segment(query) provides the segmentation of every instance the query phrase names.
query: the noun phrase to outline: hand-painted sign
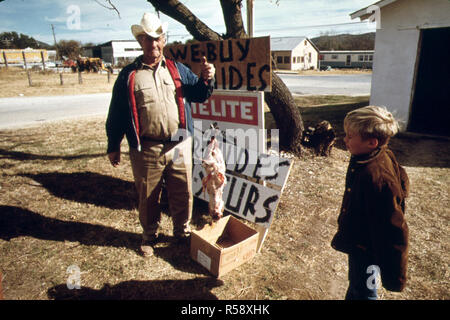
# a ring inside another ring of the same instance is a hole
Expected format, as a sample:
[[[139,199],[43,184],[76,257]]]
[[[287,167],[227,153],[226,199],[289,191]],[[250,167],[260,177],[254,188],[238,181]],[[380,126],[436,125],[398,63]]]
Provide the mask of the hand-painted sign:
[[[216,89],[238,90],[259,91],[271,91],[271,72],[270,37],[261,37],[259,38],[231,39],[220,41],[208,41],[185,44],[177,44],[169,45],[164,48],[164,55],[189,66],[196,74],[200,74],[200,67],[201,59],[204,55],[209,63],[213,63],[216,69]]]
[[[238,216],[267,228],[270,226],[282,192],[288,177],[291,166],[291,160],[266,154],[259,153],[253,150],[246,150],[229,143],[223,143],[222,148],[227,166],[226,176],[227,182],[223,194],[223,199],[225,203],[225,210],[230,212]],[[193,191],[195,196],[209,202],[209,197],[207,193],[202,191],[202,179],[205,174],[197,160],[193,172]],[[229,161],[231,156],[235,161]]]

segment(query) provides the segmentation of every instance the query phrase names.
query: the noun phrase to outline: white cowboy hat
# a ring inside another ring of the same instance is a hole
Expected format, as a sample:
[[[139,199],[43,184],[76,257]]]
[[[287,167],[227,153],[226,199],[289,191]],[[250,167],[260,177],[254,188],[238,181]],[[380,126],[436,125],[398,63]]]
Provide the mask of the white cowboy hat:
[[[131,28],[134,37],[137,39],[137,36],[141,34],[146,34],[154,38],[158,38],[167,32],[168,24],[167,22],[162,23],[160,19],[155,14],[151,13],[144,13],[144,14],[141,20],[140,25],[132,25]]]

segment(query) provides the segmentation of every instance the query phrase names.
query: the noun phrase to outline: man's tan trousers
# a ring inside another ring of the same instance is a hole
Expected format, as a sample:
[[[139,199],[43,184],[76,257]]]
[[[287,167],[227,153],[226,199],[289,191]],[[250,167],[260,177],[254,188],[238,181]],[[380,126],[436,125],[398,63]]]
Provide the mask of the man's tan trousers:
[[[161,216],[160,197],[163,180],[165,181],[169,205],[169,210],[173,223],[173,233],[176,238],[190,232],[189,224],[192,216],[193,201],[192,190],[192,138],[190,137],[180,143],[174,142],[142,141],[142,152],[130,147],[130,157],[135,183],[139,196],[139,216],[140,222],[143,228],[143,240],[149,240],[156,235]]]

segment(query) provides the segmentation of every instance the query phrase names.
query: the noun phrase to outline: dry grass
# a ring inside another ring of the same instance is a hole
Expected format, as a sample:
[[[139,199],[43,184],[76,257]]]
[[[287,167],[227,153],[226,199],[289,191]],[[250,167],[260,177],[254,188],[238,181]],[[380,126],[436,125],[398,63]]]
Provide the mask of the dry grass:
[[[349,154],[337,146],[329,157],[315,157],[307,149],[301,157],[295,157],[290,176],[262,251],[254,259],[232,271],[219,280],[212,277],[198,264],[190,259],[188,248],[172,241],[170,216],[163,214],[161,229],[163,240],[156,248],[154,257],[146,260],[137,254],[141,231],[135,206],[136,196],[125,142],[123,163],[119,169],[111,168],[104,154],[105,148],[104,119],[97,119],[56,123],[28,129],[0,132],[0,257],[0,270],[3,274],[4,299],[270,299],[343,299],[347,284],[347,265],[346,256],[333,250],[329,244],[336,230],[336,221],[344,186],[344,178]],[[382,299],[449,299],[449,219],[450,151],[448,140],[420,139],[413,137],[399,137],[392,140],[392,147],[409,174],[411,187],[407,213],[411,243],[408,286],[403,293],[382,292]],[[355,105],[308,107],[304,100],[302,108],[306,124],[329,118],[338,130],[345,112]],[[82,290],[68,290],[66,284],[68,276],[66,270],[72,264],[80,267]],[[206,223],[207,206],[196,201],[193,223],[194,227]]]
[[[111,92],[115,80],[117,75],[112,74],[108,84],[107,73],[82,73],[82,79],[83,83],[79,84],[77,73],[67,72],[63,72],[63,85],[60,84],[60,74],[52,71],[31,71],[32,86],[29,86],[27,74],[25,70],[16,68],[0,68],[0,86],[2,89],[0,93],[0,98],[5,97],[16,97],[20,95],[27,96],[42,96],[86,94],[107,92]]]

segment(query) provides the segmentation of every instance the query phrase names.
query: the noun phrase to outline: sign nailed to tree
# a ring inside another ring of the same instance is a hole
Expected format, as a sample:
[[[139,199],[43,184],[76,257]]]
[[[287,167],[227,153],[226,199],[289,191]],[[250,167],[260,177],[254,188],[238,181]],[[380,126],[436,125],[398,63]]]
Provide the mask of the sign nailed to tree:
[[[200,74],[200,67],[201,59],[204,55],[209,63],[213,63],[216,69],[216,89],[230,90],[271,91],[272,81],[271,83],[270,42],[270,37],[261,37],[259,38],[231,39],[220,41],[209,41],[186,44],[179,44],[169,45],[165,47],[164,52],[165,56],[188,65],[196,74]]]

